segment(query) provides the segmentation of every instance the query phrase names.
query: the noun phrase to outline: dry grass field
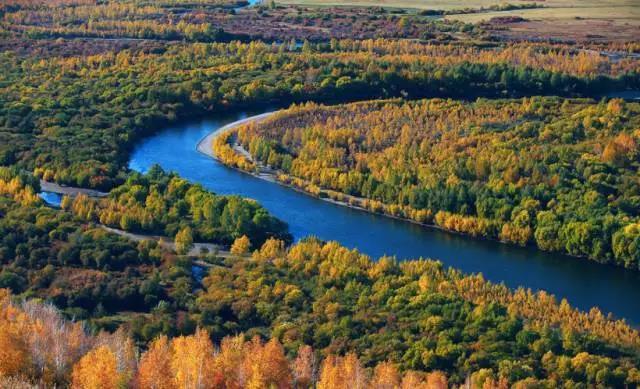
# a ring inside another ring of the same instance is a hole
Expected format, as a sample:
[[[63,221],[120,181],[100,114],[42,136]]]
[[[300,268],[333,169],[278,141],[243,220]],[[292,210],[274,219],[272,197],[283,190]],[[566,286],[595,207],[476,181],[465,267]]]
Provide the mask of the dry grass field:
[[[493,17],[518,16],[526,19],[526,22],[514,23],[496,29],[499,35],[517,39],[530,38],[576,40],[611,40],[640,41],[640,0],[543,0],[538,2],[543,8],[458,14],[446,16],[447,19],[475,23],[490,21]],[[281,3],[298,4],[312,6],[377,6],[415,10],[429,9],[436,10],[457,10],[467,8],[479,9],[497,5],[510,3],[515,5],[533,2],[528,0],[506,0],[502,1],[490,0],[280,0]]]
[[[466,8],[474,8],[487,7],[491,5],[503,3],[504,2],[493,0],[282,0],[277,3],[283,3],[320,6],[379,6],[393,8],[422,9],[437,9],[446,10]]]

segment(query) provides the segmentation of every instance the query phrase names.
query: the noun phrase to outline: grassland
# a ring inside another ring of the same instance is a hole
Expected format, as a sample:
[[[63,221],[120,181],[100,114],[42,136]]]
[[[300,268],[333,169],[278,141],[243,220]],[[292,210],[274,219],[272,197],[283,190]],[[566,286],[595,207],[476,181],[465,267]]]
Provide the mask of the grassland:
[[[434,9],[447,10],[467,8],[475,8],[486,7],[504,2],[493,0],[431,0],[427,1],[423,0],[282,0],[277,3],[295,4],[321,6],[379,6],[393,8],[418,9]]]
[[[515,10],[511,11],[481,12],[483,13],[451,15],[446,18],[460,20],[473,23],[499,16],[520,16],[529,19],[571,19],[580,18],[598,20],[606,19],[611,20],[616,20],[634,23],[636,25],[640,24],[640,6],[634,6],[628,5],[629,1],[623,0],[610,2],[619,4],[615,5],[599,5],[584,3],[586,5],[574,6],[563,6],[559,1],[557,5],[552,2],[547,2],[545,8]]]
[[[336,6],[340,5],[351,6],[379,6],[396,8],[417,9],[429,9],[452,10],[456,9],[490,7],[488,6],[511,3],[517,5],[520,1],[476,0],[282,0],[277,2],[280,3],[326,6]],[[608,12],[607,10],[619,8],[639,8],[636,0],[605,0],[601,1],[591,0],[548,0],[538,2],[548,8],[574,9],[576,12],[581,12],[588,17],[595,17],[599,16],[601,12]],[[532,10],[523,10],[522,12],[528,12]]]
[[[489,21],[493,18],[504,16],[518,16],[527,20],[517,23],[510,23],[508,27],[500,26],[495,30],[501,30],[497,35],[519,39],[531,38],[536,39],[594,40],[615,40],[636,41],[640,40],[640,6],[636,0],[547,0],[538,2],[543,8],[524,9],[508,11],[498,11],[471,13],[464,13],[445,16],[446,19],[475,23]],[[391,8],[399,8],[416,11],[425,9],[450,11],[455,10],[488,8],[499,4],[520,4],[518,0],[509,1],[479,0],[284,0],[280,3],[297,4],[312,6],[379,6]]]

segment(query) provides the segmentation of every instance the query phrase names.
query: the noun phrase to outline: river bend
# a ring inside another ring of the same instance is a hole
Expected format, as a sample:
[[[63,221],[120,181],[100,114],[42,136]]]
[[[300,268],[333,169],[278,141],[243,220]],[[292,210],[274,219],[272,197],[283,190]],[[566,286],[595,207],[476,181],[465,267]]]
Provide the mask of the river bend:
[[[547,253],[531,248],[520,248],[489,241],[475,239],[380,216],[322,201],[272,182],[268,182],[227,167],[196,150],[196,146],[202,138],[225,125],[256,113],[238,114],[176,125],[162,130],[138,144],[131,156],[129,168],[143,173],[156,163],[166,170],[172,171],[219,194],[236,194],[257,200],[274,215],[288,223],[295,240],[312,234],[324,240],[335,240],[347,247],[356,248],[371,256],[394,255],[400,259],[421,257],[439,259],[446,265],[460,269],[465,272],[481,272],[488,279],[495,282],[503,282],[510,287],[524,286],[536,290],[544,289],[560,298],[566,298],[572,305],[584,310],[596,306],[606,313],[612,312],[616,318],[624,318],[634,326],[640,325],[640,273],[618,268],[606,266],[553,253]]]

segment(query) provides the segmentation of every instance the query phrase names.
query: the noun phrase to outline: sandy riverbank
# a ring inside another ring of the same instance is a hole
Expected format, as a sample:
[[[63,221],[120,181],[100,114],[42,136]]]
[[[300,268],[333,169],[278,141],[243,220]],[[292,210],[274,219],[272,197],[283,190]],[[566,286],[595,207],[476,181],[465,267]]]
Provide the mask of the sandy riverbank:
[[[252,116],[233,122],[221,127],[207,135],[198,142],[196,149],[199,152],[217,160],[217,159],[213,151],[213,143],[217,137],[225,131],[230,129],[250,122],[259,121],[263,120],[275,113],[276,112],[269,112],[253,116]]]
[[[231,166],[225,164],[216,157],[213,149],[213,145],[216,138],[226,131],[236,127],[251,122],[264,120],[278,111],[273,111],[245,118],[228,124],[212,132],[200,140],[196,146],[197,151],[214,159],[226,166],[242,173],[248,174],[260,179],[281,185],[295,191],[329,203],[378,215],[419,225],[425,227],[433,228],[459,234],[454,231],[450,231],[436,225],[423,223],[410,219],[374,211],[351,203],[347,201],[341,201],[328,197],[317,196],[302,189],[296,186],[288,184],[278,180],[276,171],[262,167],[260,168],[260,172],[252,172],[244,170]],[[249,153],[240,146],[236,144],[232,145],[234,150],[248,154]],[[344,198],[361,201],[366,199],[344,194]]]

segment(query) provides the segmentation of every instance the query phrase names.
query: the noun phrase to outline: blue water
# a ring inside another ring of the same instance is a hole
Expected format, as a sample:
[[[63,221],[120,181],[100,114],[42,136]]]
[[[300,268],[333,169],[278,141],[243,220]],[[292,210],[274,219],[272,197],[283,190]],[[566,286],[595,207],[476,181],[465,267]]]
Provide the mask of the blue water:
[[[267,182],[229,168],[196,151],[195,147],[199,140],[220,126],[247,116],[241,114],[217,120],[204,120],[165,129],[141,142],[132,153],[129,166],[134,170],[144,172],[157,163],[166,170],[174,171],[186,178],[220,194],[237,194],[257,200],[273,214],[289,224],[290,230],[296,239],[311,235],[327,240],[335,240],[348,247],[355,248],[371,256],[394,255],[400,259],[424,257],[438,259],[447,265],[469,272],[480,272],[491,281],[502,282],[511,287],[523,286],[537,290],[543,289],[561,298],[566,298],[572,305],[585,310],[597,306],[604,312],[626,320],[633,325],[640,325],[640,274],[622,269],[602,265],[561,255],[505,245],[495,242],[478,240],[375,215],[324,202],[273,183]]]
[[[54,207],[60,207],[62,200],[63,195],[56,193],[43,191],[43,192],[38,193],[39,197],[47,204]]]
[[[605,97],[612,98],[616,97],[617,98],[621,98],[625,100],[632,101],[640,101],[640,91],[623,91],[619,92],[613,92],[605,95]]]
[[[245,8],[254,6],[259,5],[264,1],[262,0],[248,0],[248,4],[244,6],[234,8],[234,11],[237,12]]]

